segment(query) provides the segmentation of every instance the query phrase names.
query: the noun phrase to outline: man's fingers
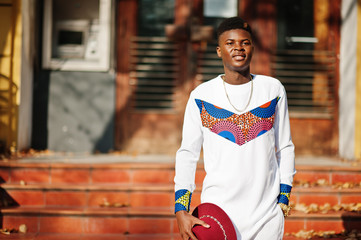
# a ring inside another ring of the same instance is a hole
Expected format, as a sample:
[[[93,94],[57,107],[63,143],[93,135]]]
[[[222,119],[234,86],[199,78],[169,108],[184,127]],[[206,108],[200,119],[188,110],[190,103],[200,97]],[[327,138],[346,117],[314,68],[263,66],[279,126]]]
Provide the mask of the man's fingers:
[[[193,228],[196,225],[200,225],[206,228],[210,228],[210,225],[209,225],[205,222],[197,218],[196,219],[193,224]],[[186,233],[188,234],[188,235],[191,240],[197,240],[196,236],[194,235],[192,231]]]
[[[206,228],[210,228],[210,225],[203,221],[199,219],[197,219],[197,222],[196,220],[195,224],[200,225]]]
[[[194,240],[198,240],[195,235],[194,235],[192,231],[189,233],[188,234],[190,238],[190,239]],[[188,240],[188,239],[187,238],[187,240]]]

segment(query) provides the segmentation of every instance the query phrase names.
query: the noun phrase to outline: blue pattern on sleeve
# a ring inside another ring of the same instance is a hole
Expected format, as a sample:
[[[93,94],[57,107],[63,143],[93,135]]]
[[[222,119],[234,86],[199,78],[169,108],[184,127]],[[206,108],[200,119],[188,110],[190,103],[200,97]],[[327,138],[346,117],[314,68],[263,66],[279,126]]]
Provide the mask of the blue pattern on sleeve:
[[[175,213],[183,210],[189,212],[191,200],[192,194],[191,192],[185,189],[182,189],[175,192]]]
[[[280,187],[280,193],[278,197],[278,203],[284,203],[282,204],[288,205],[289,203],[291,190],[292,188],[292,186],[285,184],[281,184]]]

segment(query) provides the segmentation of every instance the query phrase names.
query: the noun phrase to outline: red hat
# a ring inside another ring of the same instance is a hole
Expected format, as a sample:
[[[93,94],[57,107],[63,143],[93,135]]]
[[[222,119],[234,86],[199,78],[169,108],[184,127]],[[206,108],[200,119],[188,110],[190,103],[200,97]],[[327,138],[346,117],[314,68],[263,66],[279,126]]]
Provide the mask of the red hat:
[[[192,215],[200,219],[210,225],[210,228],[206,228],[200,225],[196,225],[191,229],[196,236],[198,240],[237,240],[237,236],[232,222],[228,216],[221,208],[214,204],[210,203],[202,203],[194,209]]]

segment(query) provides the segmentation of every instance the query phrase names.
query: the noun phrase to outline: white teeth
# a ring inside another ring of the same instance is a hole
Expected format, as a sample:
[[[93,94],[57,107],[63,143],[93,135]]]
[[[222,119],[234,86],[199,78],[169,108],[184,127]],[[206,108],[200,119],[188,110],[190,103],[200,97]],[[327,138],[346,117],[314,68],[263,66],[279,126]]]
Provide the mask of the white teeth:
[[[241,60],[245,59],[245,56],[241,55],[237,55],[233,57],[237,60]]]

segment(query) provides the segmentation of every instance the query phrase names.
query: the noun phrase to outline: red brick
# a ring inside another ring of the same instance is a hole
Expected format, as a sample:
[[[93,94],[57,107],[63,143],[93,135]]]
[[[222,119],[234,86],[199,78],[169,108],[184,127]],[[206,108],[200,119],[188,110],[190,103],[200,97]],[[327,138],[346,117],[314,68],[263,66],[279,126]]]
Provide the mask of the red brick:
[[[330,180],[330,174],[328,173],[309,172],[308,172],[297,172],[294,177],[294,181],[302,181],[315,182],[320,179],[325,179],[328,183]]]
[[[179,234],[179,229],[178,224],[176,219],[174,219],[173,222],[173,233]]]
[[[353,203],[361,203],[361,194],[357,195],[345,195],[341,196],[341,203],[348,203],[346,204]]]
[[[129,220],[129,233],[132,234],[138,234],[153,233],[151,234],[158,233],[171,233],[171,223],[172,219],[166,219],[146,218],[132,218],[130,219]]]
[[[51,172],[51,179],[52,183],[89,183],[90,179],[89,169],[52,169]]]
[[[46,195],[46,205],[63,206],[86,206],[87,202],[87,197],[85,192],[47,192]]]
[[[206,172],[203,170],[198,170],[196,173],[195,179],[195,183],[198,184],[202,184],[205,177],[206,176]]]
[[[175,170],[174,169],[172,170],[168,170],[170,173],[170,178],[173,184],[174,182],[173,183],[175,175]]]
[[[3,219],[3,224],[2,228],[6,228],[11,229],[13,228],[18,229],[21,224],[25,224],[27,227],[29,233],[36,233],[38,230],[38,217],[34,216],[25,217],[19,216],[4,216]]]
[[[201,196],[200,192],[193,192],[191,201],[191,205],[194,206],[198,206],[201,202],[201,197],[199,196]]]
[[[302,220],[296,220],[286,219],[285,222],[285,227],[284,232],[287,233],[296,233],[305,228],[305,222]]]
[[[299,199],[299,194],[294,192],[295,193],[291,193],[290,200],[291,203],[299,203],[298,197]]]
[[[332,172],[332,183],[344,182],[348,182],[359,183],[361,182],[361,173],[349,173],[345,172],[345,173],[334,172],[333,174]]]
[[[173,236],[173,240],[182,240],[182,239],[180,235],[181,234],[175,234],[177,235]]]
[[[9,169],[5,168],[4,169],[0,169],[0,183],[1,183],[9,182],[10,178],[9,180],[10,173],[9,175]]]
[[[83,240],[82,236],[77,234],[64,234],[60,233],[54,234],[55,233],[51,234],[47,233],[48,234],[38,234],[35,239],[38,240]]]
[[[85,234],[87,235],[79,234],[66,234],[58,233],[54,234],[45,233],[41,234],[38,234],[35,239],[38,240],[100,240],[98,239],[105,240],[125,240],[128,238],[124,235],[118,234],[112,234],[108,235],[102,234]],[[31,240],[34,240],[34,238],[31,238]]]
[[[13,183],[24,181],[27,183],[49,183],[50,176],[49,171],[48,169],[12,169],[10,175],[10,181]]]
[[[325,219],[323,220],[310,220],[306,221],[306,230],[323,231],[336,231],[334,232],[339,233],[341,232],[345,229],[343,224],[342,220],[336,221],[338,220],[329,220]]]
[[[40,220],[40,227],[39,232],[44,233],[81,233],[83,232],[83,228],[82,219],[78,217],[61,217],[58,216],[54,217],[41,217]]]
[[[171,235],[152,234],[148,235],[129,235],[127,238],[127,240],[146,240],[174,240],[173,236]]]
[[[148,207],[152,206],[153,207],[157,206],[158,207],[168,207],[173,206],[174,202],[174,196],[168,193],[162,193],[142,192],[138,192],[136,193],[131,193],[130,196],[130,202],[132,207],[140,207],[144,206]]]
[[[95,183],[128,183],[130,180],[129,172],[127,170],[123,170],[117,169],[119,170],[107,169],[93,169],[92,172],[92,182]]]
[[[133,175],[133,182],[136,183],[173,183],[173,179],[171,176],[171,175],[170,171],[166,170],[134,170]]]
[[[0,234],[0,240],[6,239],[7,240],[11,239],[15,240],[14,239],[18,240],[22,239],[20,240],[34,240],[37,234],[35,233],[25,233],[27,234],[21,233],[11,233],[10,235],[2,234]],[[37,238],[35,239],[37,240]]]
[[[44,205],[45,201],[44,193],[41,191],[23,191],[9,190],[8,193],[18,204],[22,205],[26,205],[37,206]]]
[[[289,236],[291,235],[284,234],[283,239],[284,240],[305,240],[302,238],[298,238],[294,236]],[[336,240],[338,239],[333,239]]]
[[[127,219],[125,218],[118,218],[120,217],[114,218],[93,217],[91,217],[86,220],[85,219],[84,233],[88,233],[95,234],[93,233],[99,234],[103,233],[106,234],[112,233],[111,234],[121,233],[123,234],[127,232]]]
[[[328,204],[334,205],[338,204],[338,196],[336,195],[328,194],[330,195],[318,194],[300,194],[299,199],[299,203],[303,203],[307,205],[314,203],[319,205],[323,205],[326,203],[330,203]]]
[[[130,202],[130,200],[128,194],[123,192],[119,192],[93,191],[94,192],[90,192],[88,198],[88,206],[99,206],[105,202],[105,201],[111,204],[118,203],[118,204],[122,204],[126,203],[129,204]]]
[[[91,234],[87,235],[83,235],[79,240],[111,240],[126,240],[128,239],[126,235],[114,234],[116,235],[112,234],[109,236],[102,234],[103,235],[94,234]]]
[[[86,234],[88,235],[83,235],[79,238],[77,240],[110,240],[126,240],[128,239],[126,235],[116,234],[111,234],[108,236],[104,234],[98,235],[100,234]]]

